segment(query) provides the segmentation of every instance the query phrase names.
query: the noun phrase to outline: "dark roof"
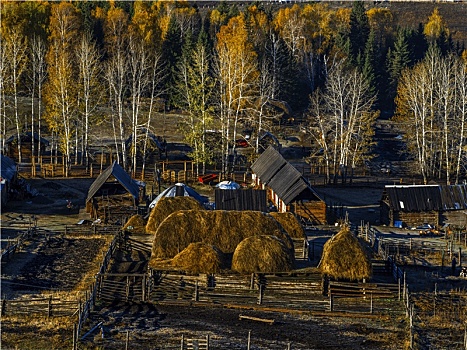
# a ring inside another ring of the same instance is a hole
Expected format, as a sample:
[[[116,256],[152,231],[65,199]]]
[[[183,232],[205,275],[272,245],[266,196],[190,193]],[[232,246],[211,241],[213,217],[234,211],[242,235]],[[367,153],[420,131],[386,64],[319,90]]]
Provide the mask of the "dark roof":
[[[1,154],[0,155],[0,161],[1,159],[0,168],[0,175],[2,179],[12,180],[14,177],[17,170],[16,171],[16,166],[14,161],[10,158]]]
[[[166,147],[166,143],[164,139],[163,141],[162,138],[157,136],[154,134],[150,132],[148,132],[148,139],[153,141],[154,143],[161,151],[165,151]],[[132,139],[133,135],[130,135],[128,139],[125,142],[125,143],[127,147],[133,143]],[[141,129],[141,134],[139,135],[145,134],[147,131],[146,127]]]
[[[262,183],[270,187],[281,199],[287,205],[292,202],[298,200],[317,200],[322,201],[318,194],[313,190],[306,179],[302,176],[300,172],[284,159],[280,153],[270,145],[251,166],[252,171],[258,176]]]
[[[447,211],[452,210],[467,209],[467,185],[387,185],[382,199],[388,201],[390,208],[396,211],[416,212],[433,211]]]
[[[115,160],[112,165],[111,165],[102,172],[91,185],[88,191],[86,202],[90,201],[92,198],[102,186],[106,182],[110,176],[114,176],[114,177],[134,198],[138,198],[139,194],[139,187],[136,181],[133,180]]]
[[[20,134],[21,140],[26,142],[32,140],[32,133],[30,132],[25,132]],[[34,133],[34,140],[39,142],[45,145],[49,145],[49,141],[46,139],[42,137],[38,137],[40,136],[36,133]],[[14,134],[5,141],[6,144],[8,144],[12,142],[13,141],[18,139],[18,135],[16,134]]]

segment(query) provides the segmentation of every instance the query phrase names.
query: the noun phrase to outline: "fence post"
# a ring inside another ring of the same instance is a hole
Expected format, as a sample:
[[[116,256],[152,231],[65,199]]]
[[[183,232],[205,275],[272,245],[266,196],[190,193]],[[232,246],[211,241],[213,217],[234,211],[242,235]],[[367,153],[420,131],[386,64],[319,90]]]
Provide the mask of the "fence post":
[[[4,297],[2,300],[2,303],[1,316],[4,316],[5,315],[6,305],[6,300]]]
[[[77,328],[76,323],[74,323],[73,328],[73,350],[76,350],[77,348],[77,343],[76,345],[77,339]]]
[[[458,257],[459,263],[459,267],[462,267],[462,251],[460,246],[459,248],[459,253]]]
[[[254,281],[255,277],[254,279],[255,274],[253,273],[251,274],[250,283],[250,289],[253,290],[254,288]]]
[[[307,251],[307,239],[305,238],[303,242],[303,254],[302,258],[305,259],[307,258],[306,249]]]
[[[251,331],[248,331],[248,335],[247,346],[247,350],[250,350],[251,338]]]
[[[197,303],[199,300],[199,296],[198,281],[196,281],[194,293],[194,299]]]
[[[407,299],[406,298],[406,274],[404,270],[403,277],[403,300]]]
[[[52,308],[52,296],[49,296],[48,303],[48,318],[52,317],[51,316]]]
[[[209,333],[206,337],[206,340],[207,344],[206,349],[209,350],[209,346],[210,338]]]
[[[333,298],[332,293],[329,293],[330,299],[329,297],[330,312],[333,312]]]
[[[398,279],[398,300],[401,301],[401,280],[399,276]]]
[[[372,294],[374,293],[370,293],[370,313],[373,314],[373,296]]]
[[[258,304],[261,305],[262,305],[263,295],[263,284],[259,284],[259,291]]]
[[[181,350],[183,350],[184,346],[184,336],[182,333],[181,344]]]
[[[129,332],[127,329],[126,334],[126,339],[125,346],[125,350],[128,350],[129,349],[128,345],[129,347]]]

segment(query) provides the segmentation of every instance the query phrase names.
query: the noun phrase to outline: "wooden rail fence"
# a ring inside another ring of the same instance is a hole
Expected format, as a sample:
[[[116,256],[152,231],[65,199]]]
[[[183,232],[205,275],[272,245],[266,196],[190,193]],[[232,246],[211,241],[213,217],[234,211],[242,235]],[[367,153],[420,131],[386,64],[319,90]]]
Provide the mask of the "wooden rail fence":
[[[37,315],[51,317],[61,317],[72,316],[76,314],[80,307],[80,302],[76,300],[64,300],[52,296],[45,298],[32,298],[13,300],[9,300],[3,299],[1,303],[1,316],[20,315]]]

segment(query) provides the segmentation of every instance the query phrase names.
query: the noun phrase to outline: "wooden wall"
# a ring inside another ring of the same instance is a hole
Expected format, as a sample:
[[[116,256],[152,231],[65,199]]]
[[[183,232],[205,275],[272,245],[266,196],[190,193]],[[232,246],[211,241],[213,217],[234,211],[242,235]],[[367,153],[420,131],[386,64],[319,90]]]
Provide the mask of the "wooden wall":
[[[326,203],[323,201],[298,201],[290,204],[288,210],[288,211],[292,212],[298,216],[296,217],[302,218],[305,220],[310,221],[314,224],[327,224],[326,207]]]

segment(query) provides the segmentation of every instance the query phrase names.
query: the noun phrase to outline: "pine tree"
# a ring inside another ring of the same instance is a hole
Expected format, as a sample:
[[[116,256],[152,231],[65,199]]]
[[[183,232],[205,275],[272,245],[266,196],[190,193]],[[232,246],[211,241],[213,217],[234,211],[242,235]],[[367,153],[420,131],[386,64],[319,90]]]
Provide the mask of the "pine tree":
[[[362,1],[355,1],[350,16],[350,32],[349,32],[351,60],[355,63],[361,68],[362,66],[363,60],[358,60],[359,56],[361,59],[364,55],[365,46],[368,39],[370,33],[370,29],[368,17],[365,11],[364,4]]]

